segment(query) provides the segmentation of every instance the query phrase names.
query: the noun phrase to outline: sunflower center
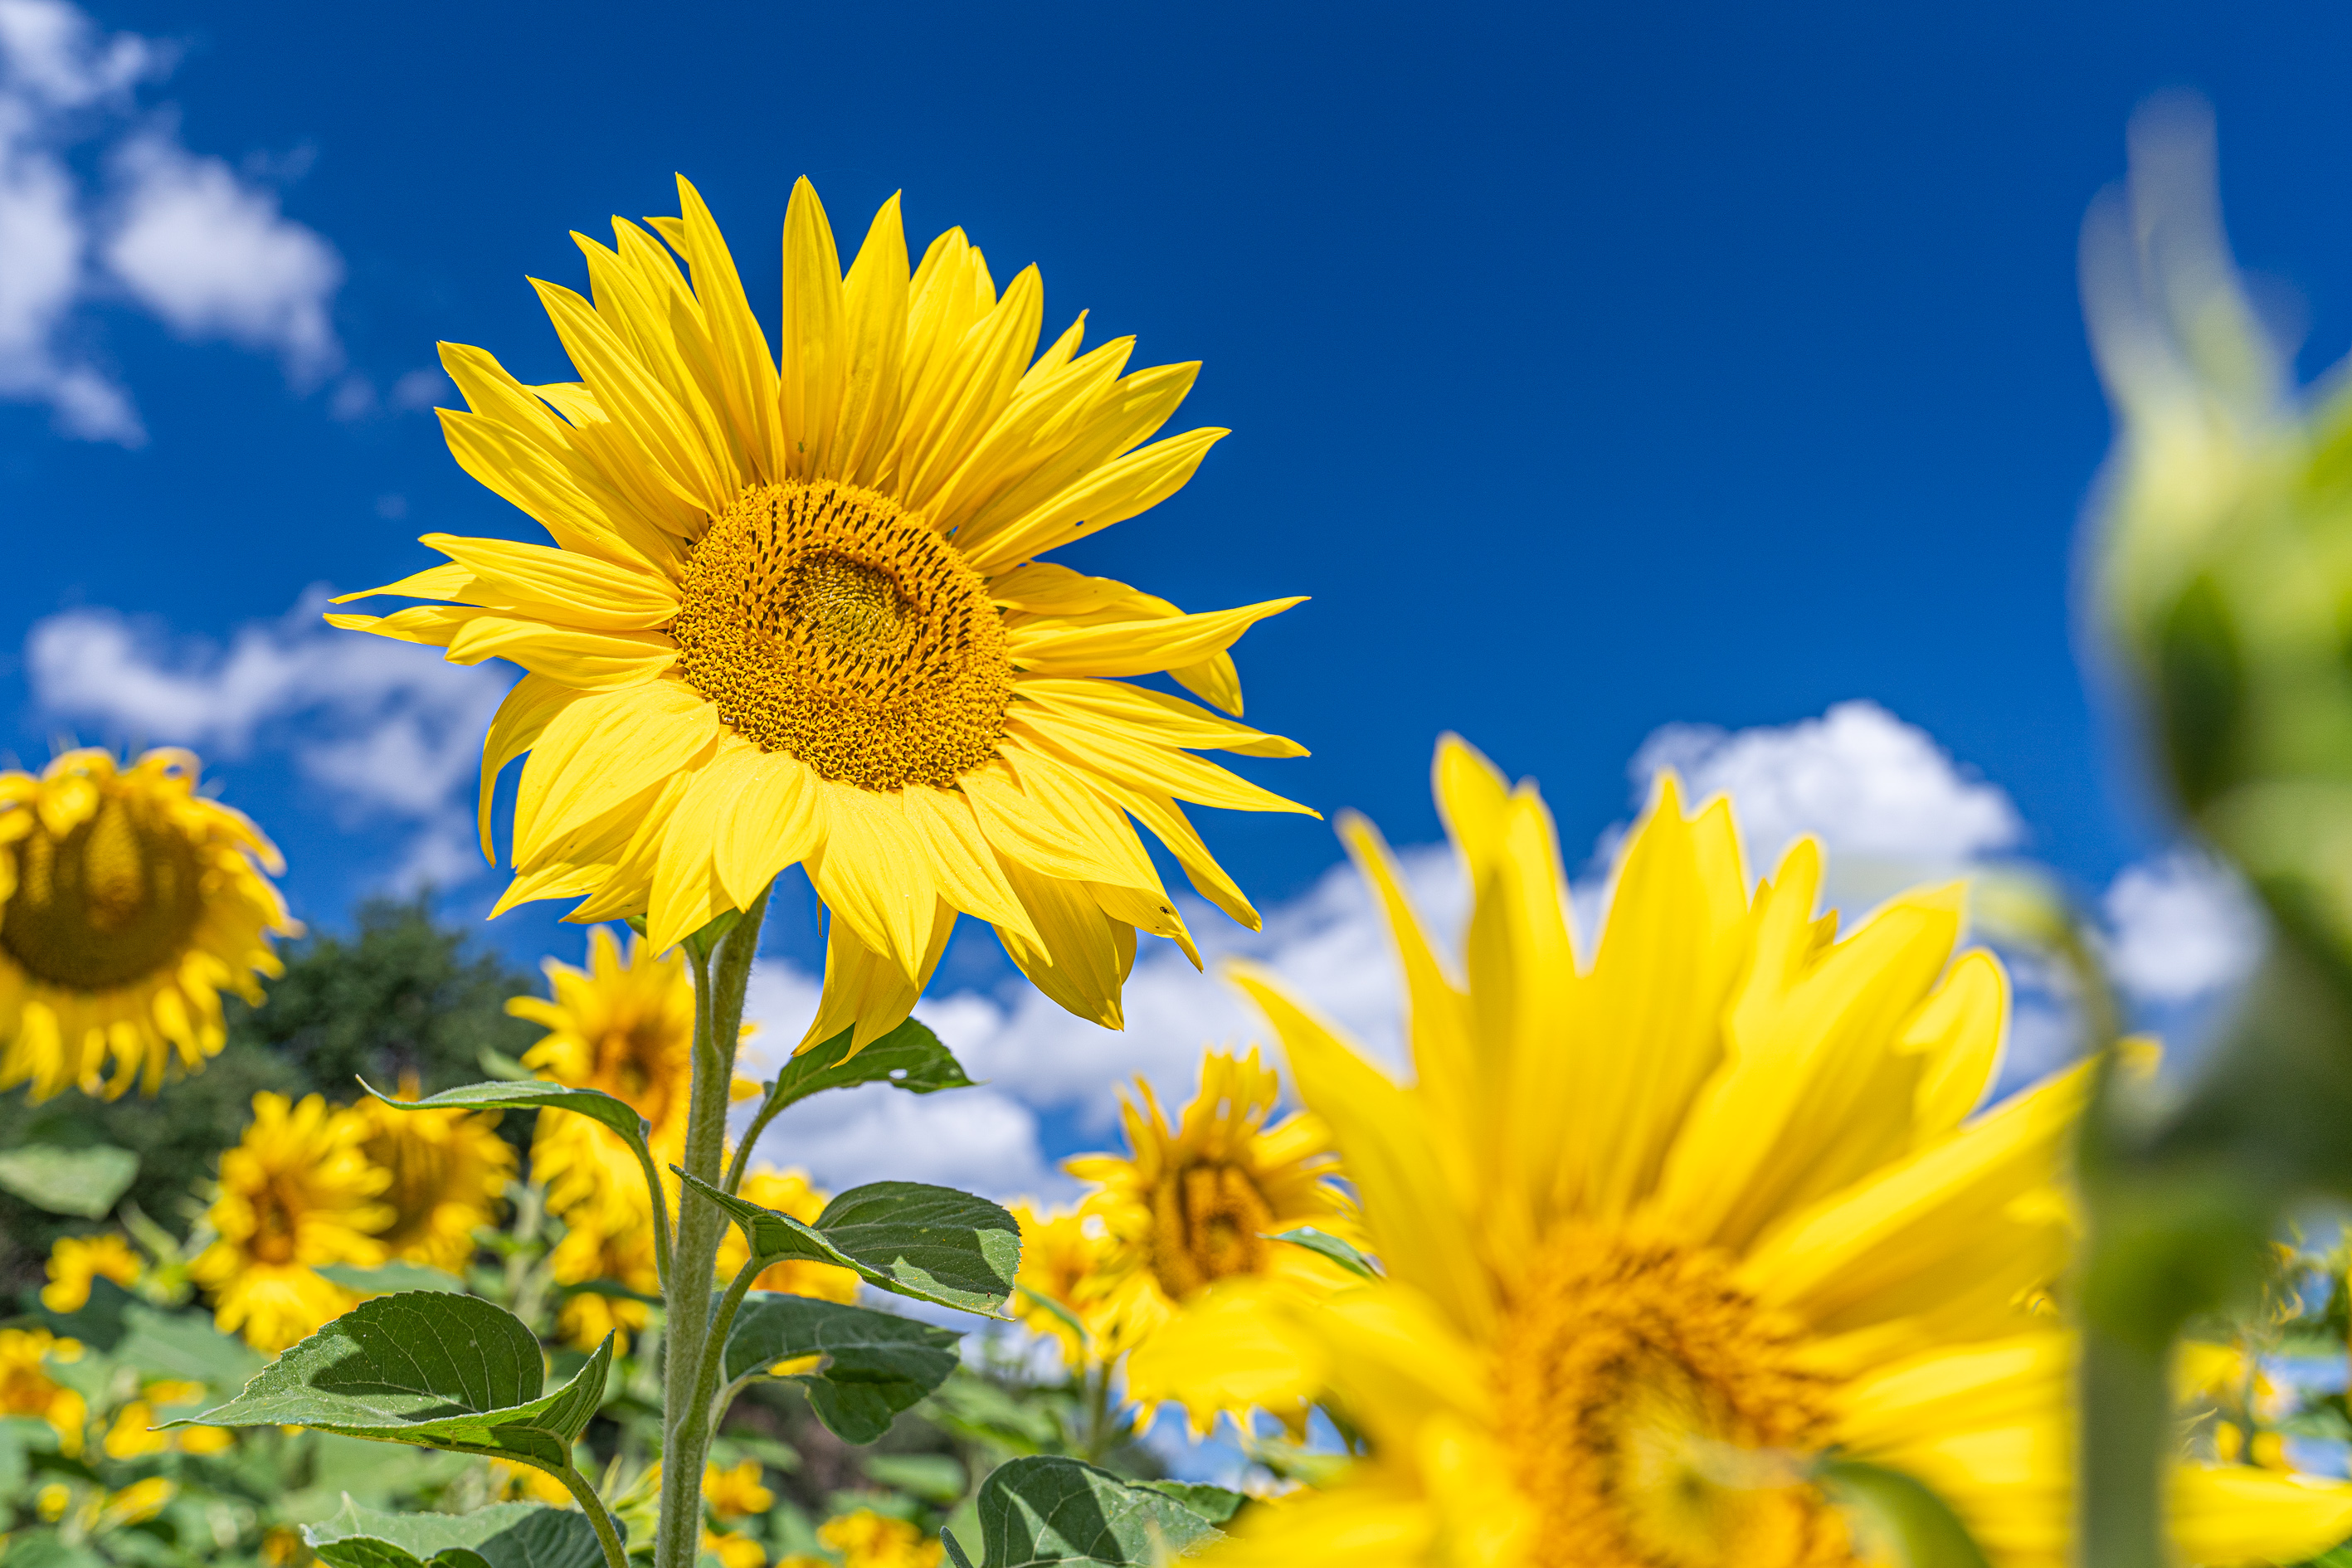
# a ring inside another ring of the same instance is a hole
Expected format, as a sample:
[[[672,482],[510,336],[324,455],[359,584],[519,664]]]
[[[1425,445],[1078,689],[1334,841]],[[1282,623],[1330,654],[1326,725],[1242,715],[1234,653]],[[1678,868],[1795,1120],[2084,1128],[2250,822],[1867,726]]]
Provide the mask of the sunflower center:
[[[300,1217],[308,1206],[290,1174],[280,1173],[270,1176],[259,1190],[249,1195],[255,1217],[255,1229],[247,1243],[247,1250],[257,1262],[281,1266],[297,1260]]]
[[[1737,1286],[1722,1257],[1612,1227],[1573,1226],[1549,1238],[1533,1258],[1509,1307],[1497,1355],[1498,1406],[1517,1482],[1542,1516],[1540,1562],[1598,1568],[1829,1568],[1853,1561],[1841,1520],[1801,1477],[1801,1459],[1826,1441],[1830,1384],[1799,1363],[1799,1339]]]
[[[764,749],[797,756],[824,778],[883,792],[917,784],[944,787],[996,752],[1013,687],[1006,634],[982,579],[929,526],[879,493],[832,481],[750,485],[695,546],[688,564],[680,611],[671,627],[687,679],[738,732]]]
[[[688,1047],[683,1041],[674,1051],[653,1019],[609,1030],[597,1037],[595,1068],[591,1083],[627,1103],[654,1128],[657,1138],[669,1125],[691,1066],[684,1059]]]
[[[1236,1165],[1214,1163],[1185,1165],[1161,1180],[1152,1195],[1154,1226],[1150,1262],[1161,1289],[1177,1300],[1224,1277],[1262,1272],[1268,1245],[1262,1235],[1273,1226],[1271,1208],[1249,1174]]]
[[[142,803],[109,795],[94,814],[59,838],[37,821],[16,847],[19,888],[0,908],[0,947],[34,978],[68,990],[96,993],[129,984],[166,967],[184,951],[202,916],[202,866],[194,847],[157,811]]]

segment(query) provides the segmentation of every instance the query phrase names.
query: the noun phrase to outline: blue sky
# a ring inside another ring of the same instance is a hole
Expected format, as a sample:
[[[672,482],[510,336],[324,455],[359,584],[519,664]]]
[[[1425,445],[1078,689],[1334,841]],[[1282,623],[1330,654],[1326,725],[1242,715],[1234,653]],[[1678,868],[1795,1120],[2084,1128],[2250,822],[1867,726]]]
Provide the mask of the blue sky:
[[[427,563],[418,532],[529,534],[529,524],[457,470],[431,419],[436,338],[488,345],[530,381],[565,374],[524,276],[583,281],[567,230],[674,208],[672,171],[693,176],[730,233],[755,302],[775,294],[775,237],[793,178],[805,173],[851,234],[898,188],[918,239],[961,223],[1003,276],[1036,261],[1056,321],[1089,308],[1094,337],[1139,333],[1139,362],[1205,361],[1187,417],[1234,429],[1181,497],[1066,555],[1193,608],[1312,594],[1238,648],[1252,721],[1313,747],[1311,761],[1243,765],[1315,806],[1366,808],[1402,843],[1434,838],[1426,759],[1448,727],[1545,786],[1574,859],[1627,815],[1629,762],[1660,726],[1786,727],[1864,699],[1932,738],[1958,765],[1936,786],[2011,812],[1960,851],[2024,847],[2098,895],[2164,846],[2079,668],[2070,599],[2077,514],[2109,430],[2079,325],[2074,245],[2084,205],[2122,171],[2125,121],[2151,91],[2192,86],[2218,110],[2224,197],[2239,254],[2308,325],[2307,374],[2352,341],[2352,132],[2338,79],[2352,23],[2321,6],[1912,7],[397,7],[0,1],[0,731],[37,767],[55,742],[199,738],[226,791],[284,844],[299,912],[335,925],[360,891],[431,869],[456,911],[486,908],[496,883],[464,868],[454,820],[496,677],[337,652],[305,595],[388,581]],[[1310,927],[1337,846],[1310,820],[1223,816],[1205,830],[1252,890]],[[493,928],[518,959],[581,946],[542,911]],[[1002,973],[985,939],[961,942],[942,988],[987,991]],[[1080,1098],[1015,1093],[1055,1147]],[[786,900],[775,951],[808,955],[807,909]],[[1685,765],[1731,743],[1682,733]]]

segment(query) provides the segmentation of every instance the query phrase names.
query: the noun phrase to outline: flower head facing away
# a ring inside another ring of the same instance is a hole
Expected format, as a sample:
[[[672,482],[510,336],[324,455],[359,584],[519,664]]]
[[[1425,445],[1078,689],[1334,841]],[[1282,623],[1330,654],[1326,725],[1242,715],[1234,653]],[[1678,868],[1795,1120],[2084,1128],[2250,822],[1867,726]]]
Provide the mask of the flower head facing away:
[[[1224,1398],[1321,1393],[1367,1436],[1370,1453],[1336,1488],[1264,1512],[1231,1546],[1234,1562],[1637,1568],[1847,1564],[1869,1555],[1808,1468],[1830,1450],[1916,1476],[1950,1502],[1999,1568],[2064,1563],[2073,1517],[2073,1336],[2042,1304],[2072,1245],[2063,1163],[2089,1070],[2078,1068],[1969,1119],[1994,1070],[2007,1016],[2006,979],[1990,953],[1955,952],[1962,920],[1956,889],[1897,897],[1840,941],[1836,915],[1816,916],[1822,857],[1804,840],[1750,893],[1727,802],[1685,817],[1671,778],[1626,847],[1596,953],[1578,966],[1554,833],[1541,800],[1450,739],[1437,758],[1438,800],[1476,899],[1458,969],[1431,947],[1377,835],[1351,821],[1346,837],[1386,912],[1403,963],[1414,1083],[1399,1085],[1264,973],[1240,975],[1283,1039],[1302,1101],[1329,1126],[1386,1278],[1318,1303],[1227,1290],[1133,1355],[1139,1377]],[[2238,1468],[2181,1466],[2173,1472],[2173,1537],[2188,1563],[2296,1562],[2352,1531],[2352,1488]]]
[[[786,216],[780,353],[751,310],[722,235],[692,185],[679,181],[683,216],[616,223],[611,248],[581,236],[594,297],[536,284],[579,380],[525,386],[481,350],[445,344],[444,362],[469,405],[443,415],[451,450],[469,473],[545,526],[553,546],[427,535],[446,561],[375,592],[436,602],[383,616],[332,615],[335,624],[446,647],[454,661],[505,658],[526,668],[486,742],[482,822],[499,768],[525,752],[506,904],[576,897],[575,921],[644,915],[657,950],[757,897],[784,866],[803,863],[831,913],[824,994],[804,1044],[855,1027],[857,1048],[904,1019],[961,913],[992,923],[1015,962],[1047,995],[1079,1015],[1115,1027],[1138,931],[1192,942],[1129,818],[1158,836],[1203,895],[1254,929],[1256,915],[1187,823],[1179,801],[1247,810],[1302,810],[1192,754],[1301,755],[1297,746],[1122,679],[1162,672],[1229,713],[1242,709],[1230,647],[1292,598],[1193,616],[1131,587],[1035,558],[1156,505],[1185,484],[1222,429],[1151,441],[1191,390],[1195,364],[1126,372],[1132,339],[1082,353],[1083,317],[1039,354],[1044,291],[1033,267],[1000,291],[980,251],[950,229],[910,268],[896,196],[883,206],[845,276],[814,188],[797,184]]]
[[[152,1094],[168,1076],[197,1069],[226,1043],[220,993],[260,1001],[256,976],[282,973],[269,939],[299,931],[264,872],[280,868],[277,850],[243,815],[195,794],[198,763],[184,750],[152,750],[127,767],[101,750],[63,752],[40,775],[0,771],[0,1089],[27,1082],[36,1100],[71,1088],[114,1099],[134,1084]]]

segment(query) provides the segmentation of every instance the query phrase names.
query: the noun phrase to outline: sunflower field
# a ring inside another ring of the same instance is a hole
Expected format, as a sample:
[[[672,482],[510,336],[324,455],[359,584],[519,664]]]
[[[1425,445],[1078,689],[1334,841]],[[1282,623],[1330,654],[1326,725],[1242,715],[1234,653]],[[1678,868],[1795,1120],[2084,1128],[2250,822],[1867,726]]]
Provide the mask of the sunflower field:
[[[443,344],[449,455],[544,540],[425,535],[415,572],[323,612],[333,627],[522,671],[479,733],[478,847],[509,879],[496,910],[562,900],[585,940],[522,975],[418,903],[366,905],[352,937],[304,933],[266,828],[210,791],[191,751],[74,748],[0,778],[0,1563],[6,1568],[772,1568],[1328,1563],[1353,1568],[2142,1568],[2352,1563],[2347,1201],[2352,1190],[2352,395],[2304,393],[2227,256],[2197,127],[2167,121],[2140,137],[2133,185],[2086,230],[2084,296],[2118,434],[2085,539],[2084,616],[2147,741],[2146,786],[2259,900],[2268,954],[2193,1075],[2124,1026],[2105,947],[2057,879],[2025,860],[1841,912],[1816,839],[1748,865],[1739,801],[1662,773],[1585,905],[1543,795],[1454,734],[1436,739],[1431,784],[1467,909],[1431,911],[1381,830],[1353,812],[1335,823],[1401,977],[1402,1068],[1355,1039],[1277,968],[1226,961],[1261,1037],[1203,1047],[1193,1080],[1129,1083],[1113,1148],[1069,1158],[1057,1205],[894,1178],[826,1191],[774,1128],[787,1110],[862,1085],[919,1097],[973,1090],[954,1041],[915,1015],[962,916],[986,924],[1033,992],[1089,1025],[1122,1027],[1140,938],[1203,959],[1163,870],[1241,928],[1262,918],[1185,809],[1316,816],[1210,757],[1299,758],[1298,742],[1244,724],[1235,645],[1299,597],[1198,610],[1045,558],[1174,496],[1227,431],[1172,428],[1200,366],[1131,364],[1137,343],[1047,318],[1037,268],[998,277],[961,228],[911,245],[893,196],[846,254],[808,180],[782,213],[782,300],[756,308],[712,210],[682,177],[674,213],[576,236],[588,290],[533,283],[570,375],[530,383],[485,348]],[[747,1054],[746,1000],[772,887],[790,869],[824,908],[824,983],[803,1033]],[[2076,1047],[2045,1077],[1997,1089],[2022,973],[2063,994]],[[1170,1474],[1182,1444],[1224,1444],[1227,1486]]]

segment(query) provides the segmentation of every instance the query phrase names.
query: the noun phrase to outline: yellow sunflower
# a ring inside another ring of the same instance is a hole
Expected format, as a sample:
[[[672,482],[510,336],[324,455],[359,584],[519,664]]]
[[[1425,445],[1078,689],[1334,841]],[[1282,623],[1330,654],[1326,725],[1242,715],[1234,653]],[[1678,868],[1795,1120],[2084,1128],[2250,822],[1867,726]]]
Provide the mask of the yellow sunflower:
[[[404,1111],[370,1098],[352,1110],[363,1129],[359,1150],[371,1163],[391,1173],[382,1195],[394,1215],[378,1238],[392,1257],[446,1270],[460,1269],[476,1252],[475,1228],[493,1222],[497,1205],[515,1170],[514,1151],[497,1132],[498,1112]],[[399,1098],[414,1101],[422,1088],[414,1073],[403,1076]]]
[[[1876,1560],[1809,1478],[1810,1458],[1831,1450],[1916,1476],[1947,1499],[2000,1568],[2066,1563],[2074,1510],[2071,1333],[2042,1303],[2072,1242],[2063,1169],[2087,1069],[2066,1073],[1972,1119],[2003,1039],[2007,982],[1989,953],[1953,954],[1963,924],[1959,889],[1907,893],[1838,941],[1835,915],[1816,918],[1821,852],[1804,840],[1750,897],[1727,802],[1685,818],[1670,779],[1625,850],[1596,956],[1579,972],[1552,826],[1541,800],[1450,739],[1437,757],[1437,797],[1476,897],[1459,979],[1431,948],[1377,836],[1359,822],[1345,830],[1402,949],[1416,1083],[1401,1087],[1265,973],[1239,977],[1280,1033],[1303,1101],[1329,1123],[1387,1278],[1314,1308],[1236,1291],[1136,1353],[1171,1381],[1325,1391],[1368,1437],[1371,1453],[1332,1489],[1263,1512],[1240,1531],[1230,1561],[1287,1564],[1812,1568]],[[2173,1474],[2173,1531],[2188,1563],[2297,1562],[2352,1533],[2352,1488],[2240,1467],[2180,1466]]]
[[[0,1329],[0,1416],[25,1416],[48,1424],[57,1434],[60,1449],[68,1458],[79,1455],[84,1443],[88,1409],[83,1395],[56,1381],[47,1370],[52,1355],[61,1361],[78,1359],[81,1348],[76,1341],[58,1339],[45,1329]]]
[[[1328,1130],[1319,1118],[1303,1111],[1266,1125],[1279,1097],[1279,1080],[1253,1047],[1244,1058],[1214,1049],[1203,1054],[1199,1091],[1171,1129],[1149,1083],[1139,1078],[1121,1108],[1129,1154],[1087,1154],[1065,1161],[1065,1170],[1095,1186],[1081,1209],[1102,1222],[1112,1247],[1099,1311],[1111,1325],[1108,1341],[1120,1349],[1143,1343],[1220,1282],[1246,1279],[1313,1298],[1354,1283],[1357,1278],[1305,1247],[1271,1238],[1295,1227],[1310,1226],[1352,1243],[1358,1238],[1350,1204],[1333,1181],[1339,1173]],[[1171,1397],[1188,1405],[1197,1427],[1205,1428],[1225,1405],[1164,1386],[1129,1365],[1129,1394],[1149,1405]]]
[[[620,1205],[615,1224],[604,1223],[611,1215],[604,1208],[583,1206],[566,1223],[568,1229],[548,1257],[552,1277],[559,1286],[576,1286],[609,1280],[646,1297],[658,1296],[661,1287],[651,1218],[641,1194],[633,1205]],[[626,1353],[632,1332],[641,1332],[650,1320],[646,1303],[629,1297],[579,1291],[567,1294],[558,1313],[557,1334],[577,1349],[593,1351],[609,1332],[616,1336],[615,1353]],[[632,1163],[632,1184],[642,1195],[644,1186]]]
[[[1008,1306],[1029,1330],[1055,1341],[1066,1366],[1075,1373],[1115,1359],[1124,1349],[1116,1317],[1106,1309],[1108,1294],[1131,1272],[1115,1262],[1121,1251],[1100,1215],[1075,1211],[1048,1215],[1025,1201],[1008,1205],[1021,1230],[1021,1248],[1016,1297]]]
[[[843,1303],[856,1303],[861,1285],[857,1274],[845,1268],[803,1259],[787,1259],[770,1266],[755,1278],[751,1289],[803,1296]],[[814,1222],[823,1211],[829,1195],[812,1187],[803,1171],[761,1168],[747,1173],[739,1189],[740,1197],[805,1222]],[[750,1258],[749,1246],[738,1227],[730,1226],[721,1242],[715,1272],[719,1281],[730,1281]]]
[[[1164,672],[1230,713],[1242,708],[1229,648],[1251,625],[1299,599],[1192,616],[1128,585],[1034,559],[1155,505],[1182,486],[1223,430],[1198,429],[1146,446],[1189,392],[1197,364],[1125,371],[1131,338],[1079,354],[1084,316],[1039,355],[1043,285],[1028,268],[999,295],[986,263],[960,229],[934,240],[910,275],[897,196],[882,206],[845,278],[814,188],[797,183],[785,218],[781,367],[707,207],[681,178],[682,217],[615,224],[614,249],[580,236],[595,298],[535,283],[580,381],[526,387],[481,350],[445,344],[443,360],[471,409],[442,415],[451,449],[467,471],[541,522],[555,547],[428,534],[447,562],[370,593],[449,602],[330,621],[526,668],[486,737],[482,824],[497,772],[526,750],[507,904],[576,895],[579,921],[646,912],[656,950],[755,898],[786,865],[803,863],[831,913],[825,992],[809,1041],[856,1025],[858,1047],[903,1020],[962,912],[992,922],[1023,971],[1066,1008],[1114,1027],[1137,930],[1192,943],[1128,817],[1158,835],[1203,896],[1254,929],[1256,915],[1187,823],[1178,801],[1251,810],[1304,810],[1189,754],[1202,749],[1284,757],[1301,748],[1119,678]]]
[[[257,1349],[274,1355],[354,1306],[358,1298],[315,1271],[321,1265],[378,1266],[387,1258],[380,1235],[394,1219],[395,1211],[383,1200],[393,1173],[370,1163],[360,1149],[368,1126],[355,1112],[330,1106],[316,1093],[295,1104],[283,1095],[262,1091],[253,1098],[253,1117],[237,1145],[221,1155],[218,1196],[205,1216],[216,1237],[192,1264],[191,1275],[214,1300],[216,1325],[223,1332],[239,1332]]]
[[[125,768],[100,749],[62,753],[40,775],[0,771],[0,1089],[27,1081],[37,1101],[71,1087],[115,1099],[135,1082],[152,1094],[169,1074],[198,1070],[226,1043],[219,994],[225,990],[258,1003],[257,976],[282,973],[269,938],[299,932],[264,872],[283,868],[276,849],[243,815],[194,794],[200,764],[185,750],[152,750]]]
[[[120,1235],[107,1233],[87,1237],[61,1237],[54,1245],[45,1270],[49,1282],[40,1291],[41,1303],[52,1312],[75,1313],[89,1302],[93,1279],[102,1276],[127,1289],[136,1283],[143,1270],[141,1258]]]

